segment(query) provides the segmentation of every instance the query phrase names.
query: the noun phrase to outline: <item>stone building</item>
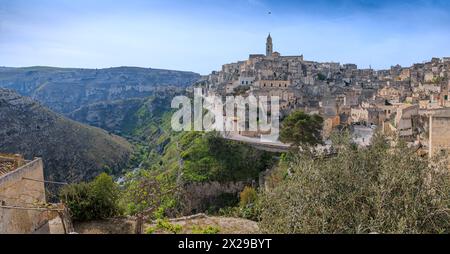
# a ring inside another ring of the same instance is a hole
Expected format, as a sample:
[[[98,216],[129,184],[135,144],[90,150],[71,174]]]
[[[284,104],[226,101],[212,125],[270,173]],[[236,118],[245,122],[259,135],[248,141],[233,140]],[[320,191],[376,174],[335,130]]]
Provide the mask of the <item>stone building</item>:
[[[367,123],[369,119],[369,114],[367,109],[362,107],[358,107],[356,108],[351,108],[350,116],[351,118],[351,122],[354,123],[358,123],[367,124]]]
[[[428,141],[429,155],[432,156],[437,154],[441,152],[450,152],[450,108],[441,109],[433,110],[428,112]]]
[[[340,116],[332,116],[328,117],[325,117],[324,120],[322,134],[325,139],[329,138],[331,136],[333,129],[334,129],[341,124],[340,120]]]
[[[383,99],[387,100],[392,103],[399,103],[400,101],[400,94],[399,90],[393,87],[384,87],[378,91],[378,96]]]
[[[44,181],[43,162],[39,157],[31,161],[24,160],[20,155],[14,155],[0,154],[0,234],[18,234],[39,233],[49,233],[48,216],[48,210],[35,208],[40,205],[45,204],[46,200]]]
[[[291,86],[291,82],[287,80],[260,80],[255,82],[255,87],[264,88],[274,88],[285,89]]]
[[[271,35],[269,34],[267,38],[266,45],[266,55],[267,57],[271,57],[273,53],[273,45]]]
[[[444,107],[449,107],[450,105],[450,80],[445,84],[447,85],[442,85],[442,88],[441,86],[439,97],[440,101],[440,105]]]
[[[406,139],[414,139],[415,137],[414,122],[413,120],[414,116],[418,116],[419,114],[419,105],[415,105],[401,104],[402,105],[398,105],[397,110],[395,117],[395,127],[399,136],[400,137]]]

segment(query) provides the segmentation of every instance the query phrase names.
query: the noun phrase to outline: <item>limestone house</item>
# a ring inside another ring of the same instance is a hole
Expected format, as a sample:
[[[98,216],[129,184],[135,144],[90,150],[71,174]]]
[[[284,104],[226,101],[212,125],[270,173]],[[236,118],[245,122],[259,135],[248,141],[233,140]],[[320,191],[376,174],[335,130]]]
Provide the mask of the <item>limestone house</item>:
[[[450,105],[450,79],[447,84],[443,86],[442,87],[439,98],[440,100],[440,105],[444,107],[449,107]]]
[[[333,130],[334,129],[339,125],[340,125],[340,116],[336,115],[338,116],[331,116],[325,117],[323,127],[322,133],[323,137],[327,139],[328,138],[330,137]]]
[[[400,137],[405,138],[409,138],[413,139],[415,134],[413,122],[413,118],[414,116],[418,116],[419,112],[419,105],[400,104],[398,106],[395,118],[395,127],[397,130]]]
[[[426,113],[428,117],[428,141],[429,155],[432,156],[437,154],[442,151],[450,152],[450,108],[445,108],[443,109],[431,110]]]
[[[48,218],[47,209],[37,208],[46,202],[44,181],[43,162],[39,157],[31,161],[24,160],[22,156],[18,155],[0,154],[0,234],[17,234],[40,233],[49,233]]]
[[[399,102],[400,100],[400,91],[397,89],[393,87],[384,87],[378,91],[378,96],[389,101],[395,102]]]
[[[368,112],[369,111],[365,108],[361,107],[356,107],[358,108],[351,108],[351,112],[350,114],[352,123],[367,123],[369,119]]]

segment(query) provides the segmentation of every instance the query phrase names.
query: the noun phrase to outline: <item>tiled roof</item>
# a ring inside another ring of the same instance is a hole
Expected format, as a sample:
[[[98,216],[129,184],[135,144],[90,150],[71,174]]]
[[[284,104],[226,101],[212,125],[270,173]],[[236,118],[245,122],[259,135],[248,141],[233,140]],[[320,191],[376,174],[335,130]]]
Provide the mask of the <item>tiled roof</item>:
[[[15,164],[14,162],[6,161],[0,161],[0,176],[2,176],[11,172],[15,170],[16,169]]]

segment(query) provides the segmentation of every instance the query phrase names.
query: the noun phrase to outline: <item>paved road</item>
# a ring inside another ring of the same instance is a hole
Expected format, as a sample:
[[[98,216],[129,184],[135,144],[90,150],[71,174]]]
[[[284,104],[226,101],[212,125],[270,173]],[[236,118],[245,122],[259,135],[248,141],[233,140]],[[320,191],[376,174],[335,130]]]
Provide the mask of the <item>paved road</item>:
[[[271,152],[285,152],[289,151],[290,147],[290,145],[279,142],[265,142],[258,138],[252,138],[238,135],[228,134],[224,134],[223,137],[228,140],[231,140],[244,143],[252,146],[258,149]]]

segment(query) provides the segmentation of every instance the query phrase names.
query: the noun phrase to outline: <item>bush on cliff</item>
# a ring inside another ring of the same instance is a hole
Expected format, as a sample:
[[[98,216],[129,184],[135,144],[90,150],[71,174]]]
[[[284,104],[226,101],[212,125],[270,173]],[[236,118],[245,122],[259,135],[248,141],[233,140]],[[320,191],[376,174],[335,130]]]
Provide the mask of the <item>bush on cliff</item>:
[[[87,183],[72,184],[68,185],[61,189],[60,196],[61,200],[70,210],[73,219],[79,221],[85,221],[97,219],[103,219],[112,217],[118,215],[120,211],[118,204],[119,196],[119,190],[117,185],[110,176],[105,173],[102,173],[91,182]]]

